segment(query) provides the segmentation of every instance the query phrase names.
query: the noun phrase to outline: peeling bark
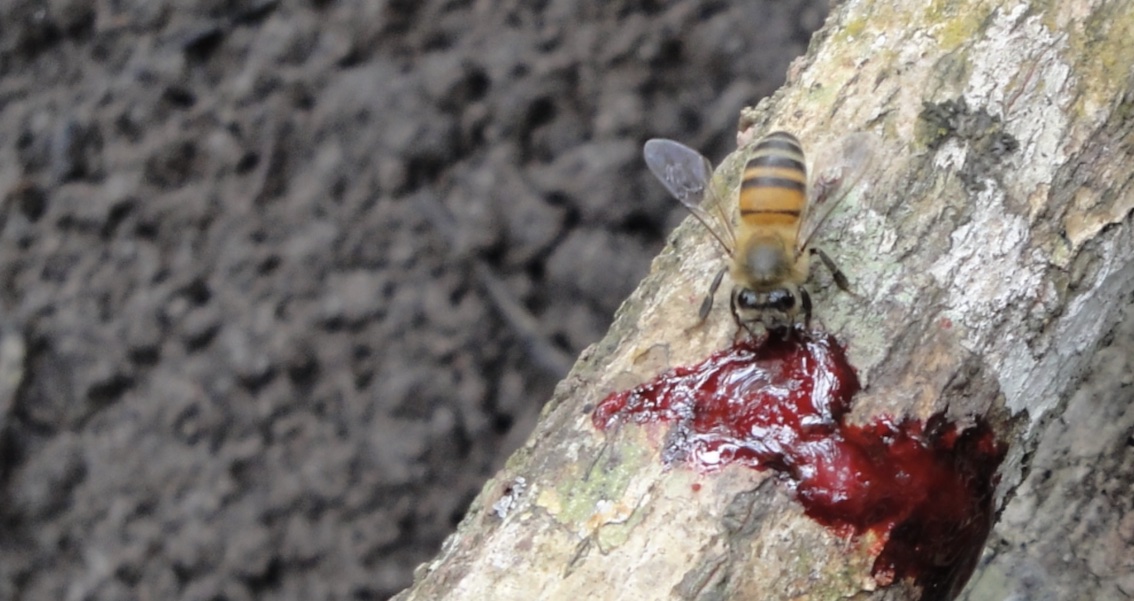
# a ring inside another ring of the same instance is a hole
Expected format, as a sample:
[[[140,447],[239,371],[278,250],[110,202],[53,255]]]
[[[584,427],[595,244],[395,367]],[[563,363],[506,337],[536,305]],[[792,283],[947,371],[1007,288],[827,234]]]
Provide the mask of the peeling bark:
[[[741,136],[787,128],[814,150],[854,130],[879,133],[882,158],[829,220],[818,241],[846,271],[859,298],[838,293],[827,275],[816,272],[811,283],[819,326],[844,341],[865,389],[855,399],[852,422],[886,415],[924,419],[938,412],[959,421],[987,415],[1010,448],[996,498],[1001,507],[1025,476],[1044,425],[1062,414],[1087,362],[1134,294],[1134,238],[1132,234],[1134,143],[1134,4],[1096,1],[1038,6],[975,1],[927,5],[862,1],[839,6],[776,96],[741,115]],[[918,599],[922,592],[911,582],[883,586],[869,575],[876,541],[840,538],[809,519],[770,474],[733,466],[707,474],[661,463],[657,429],[627,427],[610,436],[593,428],[589,412],[606,394],[652,377],[665,366],[693,364],[731,343],[735,327],[724,302],[694,329],[700,299],[721,264],[709,235],[688,219],[654,263],[651,273],[621,308],[606,338],[586,351],[547,405],[531,438],[484,489],[436,560],[419,568],[415,585],[397,597],[402,601],[433,599]],[[722,161],[714,185],[732,190],[745,153],[741,150]]]

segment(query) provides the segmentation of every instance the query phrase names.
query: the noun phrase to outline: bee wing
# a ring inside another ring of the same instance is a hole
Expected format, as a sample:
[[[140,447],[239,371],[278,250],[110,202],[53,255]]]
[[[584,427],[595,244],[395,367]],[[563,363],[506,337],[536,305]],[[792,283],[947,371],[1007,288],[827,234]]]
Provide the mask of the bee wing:
[[[698,152],[678,142],[667,139],[650,139],[644,144],[643,155],[647,166],[664,187],[688,209],[715,238],[726,255],[731,255],[734,240],[730,223],[724,213],[710,184],[713,172],[712,163]],[[707,210],[710,206],[714,208],[714,213]]]
[[[796,249],[797,254],[802,253],[830,214],[837,207],[872,164],[877,154],[878,138],[874,133],[859,132],[845,136],[818,156],[813,167],[814,176],[809,189],[809,199],[803,219]]]

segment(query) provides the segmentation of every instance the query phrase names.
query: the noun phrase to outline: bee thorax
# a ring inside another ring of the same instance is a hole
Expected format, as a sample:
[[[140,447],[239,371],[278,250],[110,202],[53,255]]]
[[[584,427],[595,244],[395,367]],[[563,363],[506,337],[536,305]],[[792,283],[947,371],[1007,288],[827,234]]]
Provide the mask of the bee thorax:
[[[744,275],[751,279],[751,283],[755,285],[778,283],[787,278],[791,272],[791,264],[782,242],[776,238],[766,238],[749,245],[742,258]]]

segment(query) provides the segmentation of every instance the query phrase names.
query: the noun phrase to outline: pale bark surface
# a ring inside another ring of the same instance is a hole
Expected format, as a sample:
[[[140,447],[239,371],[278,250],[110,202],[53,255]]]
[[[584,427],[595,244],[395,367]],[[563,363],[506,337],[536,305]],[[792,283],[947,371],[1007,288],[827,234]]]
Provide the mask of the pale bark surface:
[[[848,274],[860,299],[837,293],[820,271],[813,282],[819,324],[845,342],[865,388],[855,401],[854,422],[882,415],[925,417],[941,411],[958,420],[987,414],[1011,449],[1001,469],[998,503],[1005,504],[1022,480],[1047,425],[1062,415],[1096,347],[1115,326],[1134,289],[1131,174],[1134,170],[1134,101],[1130,65],[1134,64],[1134,5],[1118,2],[1055,3],[1047,6],[978,1],[933,5],[865,1],[845,3],[835,11],[780,93],[743,117],[756,133],[788,128],[814,150],[853,130],[878,132],[881,159],[829,222],[819,240]],[[844,541],[806,517],[770,474],[734,467],[706,475],[681,467],[666,470],[659,460],[657,431],[626,426],[613,439],[592,427],[589,411],[606,393],[657,374],[659,364],[690,365],[730,343],[734,328],[726,303],[719,302],[704,327],[687,331],[720,260],[706,234],[690,221],[678,231],[601,342],[588,349],[548,404],[532,437],[482,492],[459,529],[400,599],[750,599],[919,598],[907,582],[883,589],[871,579],[868,541]],[[935,149],[928,146],[937,125],[921,118],[925,103],[942,103],[963,97],[970,116],[949,122],[961,129]],[[726,158],[717,184],[727,190],[743,155]]]

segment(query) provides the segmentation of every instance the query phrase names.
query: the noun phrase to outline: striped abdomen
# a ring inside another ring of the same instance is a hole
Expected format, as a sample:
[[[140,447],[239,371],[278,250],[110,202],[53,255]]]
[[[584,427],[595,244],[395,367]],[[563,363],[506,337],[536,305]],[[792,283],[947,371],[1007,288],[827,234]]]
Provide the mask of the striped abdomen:
[[[797,226],[807,198],[807,177],[803,151],[799,140],[790,133],[779,131],[767,135],[756,144],[752,158],[747,162],[743,175],[739,199],[739,208],[742,221],[748,226]]]

